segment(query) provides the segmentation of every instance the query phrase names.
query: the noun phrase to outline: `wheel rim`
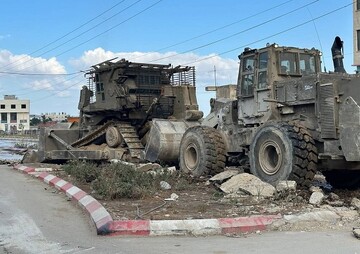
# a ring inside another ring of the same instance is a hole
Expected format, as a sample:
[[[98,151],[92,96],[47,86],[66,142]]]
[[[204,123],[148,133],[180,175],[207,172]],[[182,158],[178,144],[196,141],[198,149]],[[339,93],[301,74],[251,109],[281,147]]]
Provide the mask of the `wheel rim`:
[[[280,169],[283,159],[283,155],[282,155],[280,147],[276,142],[269,140],[262,144],[259,151],[259,163],[262,170],[264,172],[269,175],[273,175],[277,173]]]
[[[197,151],[197,147],[193,144],[189,144],[186,149],[184,155],[184,161],[187,168],[191,171],[195,170],[197,166],[199,158],[198,159],[199,155]]]

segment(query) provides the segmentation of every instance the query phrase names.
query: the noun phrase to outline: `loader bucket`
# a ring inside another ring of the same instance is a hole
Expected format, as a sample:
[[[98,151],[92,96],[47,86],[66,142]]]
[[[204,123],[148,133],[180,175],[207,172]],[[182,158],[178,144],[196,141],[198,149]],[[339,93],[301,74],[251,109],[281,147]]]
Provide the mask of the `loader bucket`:
[[[159,161],[174,162],[178,161],[179,155],[179,149],[181,140],[183,135],[188,128],[192,126],[199,125],[200,123],[196,121],[188,122],[190,121],[178,120],[153,119],[152,125],[147,143],[145,147],[145,159],[151,162]]]

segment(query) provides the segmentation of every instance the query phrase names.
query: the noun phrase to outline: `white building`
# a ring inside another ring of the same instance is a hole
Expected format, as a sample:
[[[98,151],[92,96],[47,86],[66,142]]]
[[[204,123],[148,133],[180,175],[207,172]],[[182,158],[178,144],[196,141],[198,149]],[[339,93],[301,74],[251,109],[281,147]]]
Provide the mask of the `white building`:
[[[0,101],[0,114],[1,118],[0,129],[6,132],[13,132],[25,130],[30,130],[30,121],[29,117],[30,109],[30,100],[20,100],[14,95],[4,95],[4,99]]]
[[[45,116],[45,118],[50,118],[52,121],[57,122],[61,122],[67,120],[68,115],[64,112],[60,112],[62,113],[47,113],[41,114]]]
[[[356,0],[356,1],[353,5],[353,39],[354,59],[354,66],[357,66],[357,72],[360,72],[360,0]]]

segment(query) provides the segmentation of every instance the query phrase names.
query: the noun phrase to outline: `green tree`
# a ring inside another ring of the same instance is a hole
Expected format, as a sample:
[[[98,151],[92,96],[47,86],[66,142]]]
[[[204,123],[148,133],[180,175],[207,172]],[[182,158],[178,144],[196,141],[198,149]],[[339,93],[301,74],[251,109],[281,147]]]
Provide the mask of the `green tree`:
[[[41,123],[41,120],[39,118],[33,117],[34,118],[30,119],[30,126],[36,126]]]

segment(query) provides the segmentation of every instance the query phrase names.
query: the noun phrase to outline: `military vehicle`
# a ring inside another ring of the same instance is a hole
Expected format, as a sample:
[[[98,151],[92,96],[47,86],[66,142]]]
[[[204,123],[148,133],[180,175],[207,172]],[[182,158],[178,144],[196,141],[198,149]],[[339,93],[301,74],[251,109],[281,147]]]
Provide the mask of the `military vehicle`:
[[[180,144],[181,136],[177,138],[177,131],[183,134],[188,126],[196,125],[203,114],[198,108],[195,90],[195,71],[194,67],[177,66],[131,62],[124,59],[118,61],[110,60],[94,65],[85,75],[88,79],[87,85],[82,88],[78,107],[80,114],[80,121],[78,125],[63,129],[56,127],[41,129],[39,142],[38,157],[40,162],[49,161],[63,161],[73,159],[102,160],[120,159],[130,161],[142,161],[145,146],[147,142],[149,131],[153,125],[170,139],[178,140]],[[172,145],[169,141],[167,147],[161,146],[162,153],[168,161],[177,160],[178,153],[171,155]],[[172,119],[163,124],[160,120],[152,123],[154,119]]]
[[[223,170],[226,165],[242,165],[249,168],[250,172],[265,181],[274,184],[281,180],[294,180],[305,186],[309,185],[317,170],[321,170],[330,180],[345,185],[360,182],[360,76],[346,74],[343,64],[343,43],[340,38],[336,37],[332,47],[334,72],[321,72],[321,52],[315,49],[304,49],[292,47],[285,47],[273,44],[260,49],[246,48],[239,57],[240,61],[237,85],[237,99],[221,98],[211,100],[211,112],[204,120],[201,125],[188,128],[181,141],[180,150],[180,169],[195,176],[215,173]]]

